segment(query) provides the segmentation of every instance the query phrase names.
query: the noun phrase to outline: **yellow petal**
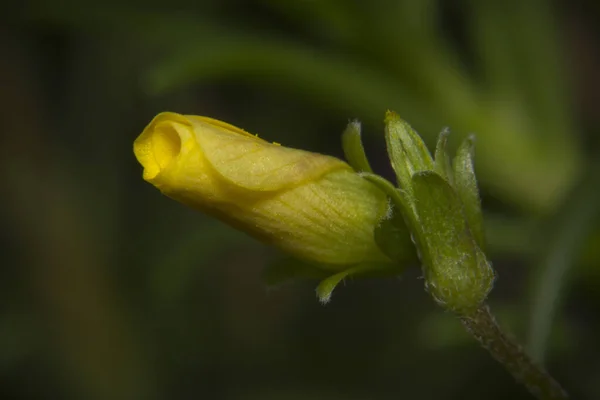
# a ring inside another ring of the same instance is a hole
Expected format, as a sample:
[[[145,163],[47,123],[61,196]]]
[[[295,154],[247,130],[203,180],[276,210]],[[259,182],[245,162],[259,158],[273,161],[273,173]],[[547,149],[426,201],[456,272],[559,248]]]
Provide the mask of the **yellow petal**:
[[[320,178],[281,192],[252,204],[243,214],[246,226],[260,227],[263,240],[299,257],[324,263],[333,270],[339,269],[342,265],[373,261],[389,261],[379,249],[374,240],[374,230],[387,211],[387,200],[383,193],[352,171],[338,170],[327,174]]]
[[[339,169],[352,170],[346,163],[336,158],[296,149],[289,148],[267,142],[245,132],[241,133],[239,128],[230,129],[226,126],[209,124],[205,118],[188,116],[193,125],[197,141],[207,160],[222,177],[237,186],[255,191],[272,191],[295,186],[307,181],[313,180],[332,170]]]
[[[152,180],[162,171],[168,168],[171,163],[177,158],[182,150],[182,144],[188,143],[192,136],[191,125],[186,118],[178,114],[165,112],[157,115],[134,142],[134,152],[138,160],[144,168],[143,177],[146,180]]]

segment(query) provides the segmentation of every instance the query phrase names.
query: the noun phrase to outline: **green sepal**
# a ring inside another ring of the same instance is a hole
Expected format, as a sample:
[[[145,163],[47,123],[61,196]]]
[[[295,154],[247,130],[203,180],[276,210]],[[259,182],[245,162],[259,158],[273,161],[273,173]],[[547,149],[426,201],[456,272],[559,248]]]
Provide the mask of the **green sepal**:
[[[414,201],[412,196],[408,192],[398,189],[390,182],[386,179],[376,174],[362,173],[361,176],[373,184],[387,195],[392,201],[395,206],[399,209],[407,224],[411,225],[417,222],[413,217],[414,213]],[[409,230],[413,230],[416,226],[408,226]]]
[[[386,194],[390,199],[407,227],[409,235],[412,233],[412,239],[416,247],[418,258],[423,254],[420,243],[424,240],[421,238],[422,234],[416,213],[414,197],[406,191],[397,188],[390,182],[381,176],[374,174],[364,173],[360,175],[372,183]]]
[[[326,304],[330,301],[334,289],[346,278],[351,276],[372,277],[379,277],[396,276],[402,273],[404,269],[403,266],[386,263],[362,263],[330,276],[320,282],[316,289],[316,293],[318,298],[321,303]]]
[[[449,183],[436,173],[429,171],[414,174],[412,181],[418,217],[424,240],[423,258],[426,287],[437,302],[446,309],[462,314],[475,310],[486,298],[493,285],[494,273],[485,256],[474,240],[465,217],[461,201]]]
[[[434,165],[434,171],[449,182],[452,186],[453,182],[453,174],[451,162],[446,148],[447,146],[447,139],[450,134],[450,130],[448,128],[444,128],[439,134],[435,152]]]
[[[348,163],[358,172],[367,172],[371,173],[373,172],[366,156],[361,138],[361,125],[359,121],[351,121],[346,128],[342,136],[342,145],[345,157]]]
[[[403,264],[384,262],[375,262],[363,263],[348,267],[344,270],[336,273],[332,272],[331,267],[308,262],[294,257],[279,257],[264,268],[262,274],[262,280],[269,287],[275,287],[287,283],[303,280],[317,280],[321,281],[316,290],[317,296],[322,303],[327,303],[330,299],[333,291],[337,285],[347,277],[352,276],[359,276],[363,278],[374,278],[396,276],[402,274],[405,268]]]
[[[404,265],[417,261],[416,253],[410,237],[410,233],[400,212],[395,207],[391,210],[393,214],[388,218],[384,219],[375,229],[374,234],[375,241],[384,254],[390,258],[394,262],[400,265]]]
[[[295,280],[314,279],[323,279],[330,275],[331,271],[319,266],[294,257],[285,256],[281,256],[266,265],[262,272],[262,281],[268,286],[275,286]]]
[[[454,172],[454,187],[463,205],[465,216],[472,234],[479,247],[485,251],[485,236],[482,211],[480,197],[474,167],[473,157],[474,151],[474,137],[470,136],[462,142],[458,150],[453,164]]]
[[[434,166],[433,160],[429,151],[419,135],[415,132],[409,124],[403,120],[395,112],[387,111],[385,121],[385,135],[388,154],[393,168],[396,174],[399,186],[403,189],[410,193],[412,192],[411,183],[411,177],[416,171],[433,170]]]

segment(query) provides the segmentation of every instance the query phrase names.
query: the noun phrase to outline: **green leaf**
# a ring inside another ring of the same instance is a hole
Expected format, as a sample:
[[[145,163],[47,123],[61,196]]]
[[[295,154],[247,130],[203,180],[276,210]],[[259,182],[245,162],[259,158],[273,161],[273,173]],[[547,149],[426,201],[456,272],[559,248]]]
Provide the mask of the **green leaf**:
[[[288,20],[293,23],[298,24],[302,29],[309,28],[311,32],[325,40],[339,41],[346,42],[355,38],[357,34],[356,25],[362,23],[361,15],[353,7],[349,7],[345,1],[297,1],[263,0],[270,8],[281,14]],[[307,27],[306,21],[311,21],[310,27]]]
[[[390,105],[405,110],[406,114],[426,121],[427,104],[411,95],[412,91],[397,80],[393,74],[385,73],[368,64],[357,62],[354,58],[315,49],[281,37],[273,37],[230,28],[220,35],[194,35],[185,40],[169,43],[167,55],[149,68],[142,78],[148,91],[159,95],[199,82],[210,82],[222,77],[240,77],[258,83],[262,87],[266,84],[273,84],[292,93],[303,93],[326,110],[356,110],[375,121],[382,109]]]
[[[588,170],[586,174],[573,189],[553,219],[547,224],[552,228],[544,233],[545,243],[538,251],[538,266],[533,269],[531,277],[531,303],[529,330],[529,350],[533,359],[540,363],[544,362],[552,331],[564,325],[554,320],[560,317],[559,313],[564,302],[565,294],[573,275],[570,270],[577,265],[577,261],[581,256],[581,251],[600,216],[600,163],[596,162]]]
[[[364,150],[361,138],[361,125],[359,121],[350,122],[342,135],[342,144],[345,157],[349,164],[358,172],[367,172],[371,173],[373,172],[370,166]]]
[[[453,183],[453,174],[449,155],[446,148],[447,146],[447,139],[450,134],[450,130],[448,128],[444,128],[439,135],[437,143],[435,152],[434,167],[434,171],[444,178],[452,185]]]
[[[534,124],[534,132],[543,133],[544,140],[558,143],[571,141],[568,133],[574,130],[572,118],[569,114],[567,81],[564,77],[565,48],[560,46],[557,9],[548,6],[547,2],[537,0],[524,2],[517,0],[511,0],[504,4],[471,0],[469,6],[472,17],[468,19],[472,26],[471,36],[475,41],[474,46],[481,64],[481,68],[490,88],[492,95],[504,101],[510,100],[524,116]]]
[[[471,232],[478,246],[484,251],[486,247],[482,211],[478,187],[474,169],[473,157],[474,147],[474,137],[471,136],[464,140],[457,152],[457,155],[454,160],[454,187],[463,205],[466,218]]]
[[[318,266],[296,258],[283,256],[270,263],[263,269],[262,278],[265,284],[269,286],[275,286],[295,280],[306,279],[322,279],[327,277],[331,272]]]
[[[445,308],[458,313],[466,313],[478,307],[485,299],[493,284],[494,273],[481,250],[476,244],[471,234],[464,215],[461,201],[448,182],[434,172],[426,171],[413,175],[413,187],[421,233],[425,244],[422,256],[427,288],[437,302]]]

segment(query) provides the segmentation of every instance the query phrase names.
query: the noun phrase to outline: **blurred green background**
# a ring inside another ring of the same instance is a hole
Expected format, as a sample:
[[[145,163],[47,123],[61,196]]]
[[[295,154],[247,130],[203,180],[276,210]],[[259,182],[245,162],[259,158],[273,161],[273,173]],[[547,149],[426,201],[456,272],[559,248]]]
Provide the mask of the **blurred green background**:
[[[476,167],[482,190],[491,257],[500,276],[489,301],[501,320],[576,398],[600,399],[600,226],[597,213],[600,202],[599,136],[600,130],[600,4],[596,1],[492,0],[235,0],[107,1],[91,0],[43,1],[5,3],[0,19],[1,201],[0,334],[0,399],[485,399],[529,398],[527,393],[462,331],[458,321],[436,307],[424,291],[418,268],[410,268],[401,279],[350,281],[337,289],[331,303],[322,307],[314,297],[315,282],[298,282],[271,289],[261,281],[261,269],[281,255],[236,231],[166,198],[141,179],[141,170],[132,153],[132,142],[156,113],[166,110],[218,118],[285,145],[341,156],[340,134],[351,117],[362,120],[367,150],[377,172],[392,178],[383,144],[383,115],[388,108],[396,111],[433,144],[439,131],[449,125],[453,149],[467,133],[477,133]]]

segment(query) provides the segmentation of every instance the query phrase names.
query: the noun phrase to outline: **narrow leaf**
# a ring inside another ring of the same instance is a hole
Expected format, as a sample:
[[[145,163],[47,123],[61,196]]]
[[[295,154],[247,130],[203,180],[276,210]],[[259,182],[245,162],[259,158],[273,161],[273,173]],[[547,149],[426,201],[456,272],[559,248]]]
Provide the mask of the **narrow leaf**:
[[[531,272],[531,291],[532,296],[529,302],[531,306],[529,322],[529,341],[528,346],[532,356],[539,364],[544,362],[549,343],[554,330],[566,325],[562,322],[554,320],[566,313],[560,311],[564,306],[565,294],[574,275],[572,270],[578,266],[577,260],[581,257],[581,251],[594,228],[600,215],[600,164],[597,163],[590,168],[582,179],[573,189],[554,218],[549,221],[550,232],[544,232],[545,243],[538,251],[538,266]]]

